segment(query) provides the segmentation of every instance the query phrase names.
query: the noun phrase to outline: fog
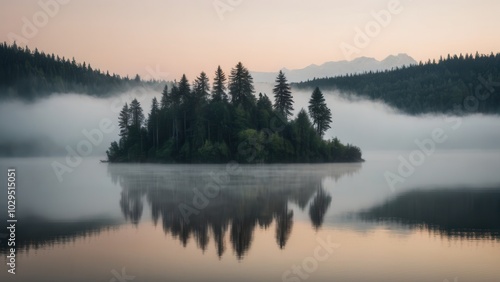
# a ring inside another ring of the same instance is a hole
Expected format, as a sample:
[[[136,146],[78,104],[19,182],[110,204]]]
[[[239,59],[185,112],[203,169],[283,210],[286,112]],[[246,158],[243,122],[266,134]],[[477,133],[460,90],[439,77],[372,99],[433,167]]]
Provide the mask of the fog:
[[[129,102],[136,96],[143,107],[146,117],[150,109],[151,99],[155,96],[160,99],[160,92],[146,92],[136,89],[113,97],[104,99],[75,94],[57,94],[33,103],[14,101],[0,103],[0,149],[4,156],[6,151],[12,156],[45,155],[66,155],[66,145],[74,148],[83,140],[87,140],[82,131],[98,130],[101,122],[106,119],[110,121],[114,130],[104,133],[102,141],[92,147],[92,155],[103,156],[111,142],[118,139],[118,128],[117,121],[118,113],[125,102]],[[500,117],[496,116],[472,115],[446,122],[446,116],[409,116],[398,112],[381,103],[364,100],[349,100],[346,95],[333,91],[322,91],[333,114],[332,128],[326,133],[325,138],[338,137],[341,141],[359,146],[364,152],[380,151],[412,150],[418,148],[414,141],[432,138],[433,129],[442,129],[447,138],[445,142],[436,145],[438,149],[500,149]],[[295,116],[302,107],[306,109],[312,91],[303,91],[293,90]],[[273,100],[272,85],[256,84],[256,95],[260,92],[265,93]],[[461,126],[453,128],[459,121]]]
[[[89,140],[81,131],[94,132],[98,129],[102,134],[102,141],[96,138],[92,146],[92,156],[104,156],[111,142],[119,140],[118,115],[123,105],[137,98],[143,107],[145,116],[147,117],[153,96],[159,98],[160,94],[139,88],[108,98],[99,98],[77,94],[56,94],[33,103],[27,103],[19,101],[0,102],[0,150],[0,154],[11,156],[41,156],[56,155],[61,156],[67,154],[66,145],[74,149],[83,140]],[[105,129],[112,128],[104,133],[101,129],[101,123],[107,121],[112,123]]]
[[[433,130],[442,129],[448,138],[436,147],[440,149],[464,149],[468,150],[487,149],[500,149],[500,117],[476,114],[460,118],[441,115],[409,116],[394,109],[382,103],[358,98],[348,94],[330,90],[323,90],[326,101],[332,112],[333,119],[332,128],[326,132],[325,138],[337,137],[343,142],[353,144],[361,147],[363,151],[413,150],[418,148],[415,143],[416,138],[421,141],[432,137]],[[295,117],[302,107],[307,111],[308,103],[313,90],[302,90],[292,89]],[[256,88],[257,93],[266,93],[273,101],[272,85],[258,84]],[[459,128],[454,128],[460,122]]]

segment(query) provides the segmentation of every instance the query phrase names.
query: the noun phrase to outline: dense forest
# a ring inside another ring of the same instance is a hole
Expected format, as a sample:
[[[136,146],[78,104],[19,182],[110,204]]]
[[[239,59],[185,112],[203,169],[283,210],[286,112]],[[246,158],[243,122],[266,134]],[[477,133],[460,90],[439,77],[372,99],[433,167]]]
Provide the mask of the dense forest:
[[[323,140],[323,135],[331,126],[331,113],[319,88],[315,89],[311,96],[307,113],[303,108],[294,119],[292,116],[293,100],[291,89],[284,74],[280,72],[276,79],[276,84],[273,90],[274,104],[266,94],[254,95],[253,80],[247,68],[239,62],[231,71],[228,78],[219,66],[211,88],[207,74],[203,72],[192,83],[184,76],[169,89],[168,84],[163,90],[160,101],[153,97],[150,110],[146,117],[139,101],[135,99],[129,104],[124,105],[119,115],[120,141],[112,143],[107,153],[109,162],[160,162],[211,163],[226,162],[232,160],[244,163],[295,162],[353,162],[362,161],[360,149],[356,146],[344,145],[337,139]]]
[[[292,85],[298,88],[308,88],[319,87],[323,89],[336,89],[371,99],[381,101],[403,112],[414,115],[430,113],[451,113],[460,115],[470,113],[500,114],[500,53],[487,55],[477,54],[456,55],[427,62],[395,69],[388,71],[376,72],[327,78],[320,78]],[[456,105],[469,110],[457,111]]]
[[[16,43],[9,45],[5,42],[0,44],[0,99],[21,99],[30,101],[39,98],[45,97],[53,93],[81,93],[96,96],[105,96],[124,91],[133,87],[150,87],[154,89],[161,84],[157,81],[144,81],[137,75],[132,79],[114,74],[110,75],[109,72],[104,73],[97,69],[93,69],[90,64],[82,63],[77,63],[74,58],[72,60],[52,54],[47,54],[36,49],[33,51],[27,47],[23,48],[16,45]]]

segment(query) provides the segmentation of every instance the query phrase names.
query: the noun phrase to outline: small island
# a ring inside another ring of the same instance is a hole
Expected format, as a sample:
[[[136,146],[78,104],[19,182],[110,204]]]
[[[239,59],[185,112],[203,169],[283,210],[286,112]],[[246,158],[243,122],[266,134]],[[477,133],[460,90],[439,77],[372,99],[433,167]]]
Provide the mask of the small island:
[[[301,109],[295,118],[292,114],[294,102],[290,86],[284,74],[280,71],[273,89],[274,104],[266,94],[259,93],[256,98],[252,77],[248,69],[240,62],[232,69],[228,78],[219,66],[215,73],[214,80],[211,87],[206,73],[202,72],[191,84],[185,75],[171,86],[165,85],[160,101],[153,97],[150,112],[146,118],[140,103],[136,98],[129,104],[125,104],[119,114],[120,140],[113,142],[107,152],[108,162],[206,163],[219,163],[231,161],[242,163],[310,163],[333,162],[363,162],[360,148],[349,144],[344,145],[336,138],[329,140],[323,139],[325,132],[331,128],[332,114],[320,89],[316,88],[312,93],[307,110]]]

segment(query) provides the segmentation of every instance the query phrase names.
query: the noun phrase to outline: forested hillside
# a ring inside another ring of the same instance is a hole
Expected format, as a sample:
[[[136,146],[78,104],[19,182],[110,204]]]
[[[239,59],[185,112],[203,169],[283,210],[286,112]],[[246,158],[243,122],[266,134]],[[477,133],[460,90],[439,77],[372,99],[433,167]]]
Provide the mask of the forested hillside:
[[[155,81],[142,81],[138,75],[133,80],[127,77],[123,78],[115,74],[104,73],[98,69],[93,69],[90,64],[82,63],[77,63],[74,58],[72,60],[52,54],[47,54],[36,49],[33,51],[27,47],[23,48],[16,45],[17,44],[9,45],[5,42],[0,44],[0,99],[14,99],[33,100],[47,96],[53,93],[66,93],[70,92],[86,94],[94,96],[105,96],[139,86],[158,87],[159,83]]]
[[[323,89],[336,89],[371,99],[379,100],[408,114],[447,113],[465,114],[472,113],[500,114],[500,53],[487,55],[476,54],[472,54],[449,56],[444,59],[423,63],[382,72],[371,72],[363,74],[316,79],[292,85],[298,88],[310,88],[319,87]],[[462,112],[456,110],[456,105],[461,105]]]

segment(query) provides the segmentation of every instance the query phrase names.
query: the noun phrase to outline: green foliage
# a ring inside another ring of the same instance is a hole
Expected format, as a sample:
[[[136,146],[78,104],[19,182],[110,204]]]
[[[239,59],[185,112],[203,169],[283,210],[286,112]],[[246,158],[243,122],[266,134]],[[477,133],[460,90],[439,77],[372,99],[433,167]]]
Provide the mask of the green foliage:
[[[154,99],[146,122],[141,105],[135,98],[129,105],[125,104],[119,116],[120,132],[120,141],[112,143],[108,151],[108,159],[113,162],[135,162],[139,161],[197,163],[219,163],[234,160],[244,163],[362,161],[360,148],[342,144],[338,141],[326,141],[317,133],[306,111],[302,109],[297,117],[289,121],[283,118],[281,109],[275,109],[267,95],[260,93],[258,99],[254,98],[251,79],[244,66],[240,63],[233,69],[230,82],[231,103],[225,97],[225,88],[217,84],[224,81],[220,68],[216,71],[219,81],[215,83],[210,94],[208,77],[202,72],[195,80],[192,88],[185,75],[169,89],[166,86],[161,94],[161,103]],[[294,104],[291,100],[288,105]]]
[[[428,61],[428,63],[393,69],[389,71],[372,72],[328,78],[320,78],[296,84],[297,88],[307,88],[336,89],[371,99],[381,101],[403,112],[414,115],[432,113],[451,113],[459,115],[477,113],[500,114],[500,53],[494,54],[486,55],[472,54],[450,56],[446,59],[441,59],[437,62]],[[477,107],[469,111],[457,111],[455,106],[459,105],[463,110],[468,99],[476,99]]]

